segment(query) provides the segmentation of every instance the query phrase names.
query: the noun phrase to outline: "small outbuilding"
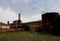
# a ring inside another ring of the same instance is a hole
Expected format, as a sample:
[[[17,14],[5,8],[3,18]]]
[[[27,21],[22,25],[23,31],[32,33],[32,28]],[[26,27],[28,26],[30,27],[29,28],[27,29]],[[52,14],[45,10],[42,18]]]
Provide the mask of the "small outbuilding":
[[[8,24],[1,22],[0,23],[0,29],[9,29],[10,27]]]

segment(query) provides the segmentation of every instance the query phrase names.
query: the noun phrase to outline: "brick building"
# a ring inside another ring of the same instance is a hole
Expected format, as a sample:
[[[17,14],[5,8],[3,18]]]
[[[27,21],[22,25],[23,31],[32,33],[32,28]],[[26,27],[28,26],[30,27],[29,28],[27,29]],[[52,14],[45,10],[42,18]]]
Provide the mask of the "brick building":
[[[60,14],[56,12],[48,12],[43,14],[42,15],[42,25],[44,29],[51,29],[52,27],[52,22],[56,19],[54,18]]]
[[[0,22],[0,29],[9,29],[11,27],[9,25],[2,22]]]
[[[14,20],[13,23],[11,23],[9,24],[11,28],[17,28],[18,24],[20,26],[22,23],[20,16],[21,16],[19,12],[18,16],[18,20]]]
[[[25,23],[22,23],[20,16],[21,16],[19,12],[18,19],[19,20],[12,21],[14,22],[9,24],[11,28],[17,28],[19,28],[16,26],[20,25],[19,26],[20,29],[22,25],[23,24],[28,24],[28,26],[29,26],[31,30],[36,30],[40,29],[40,28],[42,25],[42,21],[38,20],[39,21],[34,21]],[[9,23],[9,22],[8,21],[8,23]]]
[[[23,24],[28,24],[28,25],[32,31],[33,30],[36,31],[42,28],[47,29],[45,30],[53,28],[52,27],[52,22],[54,21],[55,17],[59,15],[59,13],[55,12],[48,12],[43,14],[42,15],[42,20],[35,21],[24,23],[22,23],[20,16],[20,13],[18,16],[18,20],[12,21],[14,22],[10,24],[11,28],[18,28],[17,26],[19,25],[19,27],[20,29],[22,25]]]
[[[40,19],[39,21],[35,21],[24,23],[21,24],[27,24],[30,28],[30,30],[37,31],[42,27],[42,21]]]

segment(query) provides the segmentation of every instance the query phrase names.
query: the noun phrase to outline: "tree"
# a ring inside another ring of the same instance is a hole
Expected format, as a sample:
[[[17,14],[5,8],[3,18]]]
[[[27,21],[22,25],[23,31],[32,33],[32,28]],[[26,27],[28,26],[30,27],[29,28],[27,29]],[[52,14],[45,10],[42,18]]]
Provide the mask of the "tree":
[[[30,31],[30,26],[29,28],[28,24],[23,24],[23,29],[24,27],[26,31]]]

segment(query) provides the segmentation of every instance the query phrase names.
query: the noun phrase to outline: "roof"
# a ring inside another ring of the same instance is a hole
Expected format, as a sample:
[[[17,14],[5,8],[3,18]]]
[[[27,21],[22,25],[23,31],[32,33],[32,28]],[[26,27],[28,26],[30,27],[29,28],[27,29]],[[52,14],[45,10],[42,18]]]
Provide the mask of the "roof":
[[[39,21],[35,21],[23,23],[21,24],[25,24],[36,23],[42,23],[42,21],[40,19]]]
[[[8,26],[8,24],[1,22],[0,21],[0,25],[7,26]]]
[[[21,24],[25,24],[36,23],[42,23],[42,20],[38,20],[38,21],[26,22]],[[10,23],[10,25],[14,25],[14,23]]]
[[[47,12],[41,15],[44,15],[49,14],[47,15],[51,14],[49,15],[54,14],[58,14],[59,16],[59,13],[57,12]]]
[[[12,22],[16,22],[19,21],[19,20],[15,20]],[[20,21],[21,21],[22,20],[20,20]]]

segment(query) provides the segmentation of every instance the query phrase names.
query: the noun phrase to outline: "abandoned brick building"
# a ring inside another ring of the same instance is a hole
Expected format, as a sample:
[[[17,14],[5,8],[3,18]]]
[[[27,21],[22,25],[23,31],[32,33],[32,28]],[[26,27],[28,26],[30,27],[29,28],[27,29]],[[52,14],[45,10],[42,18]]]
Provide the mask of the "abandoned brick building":
[[[17,28],[17,26],[22,24],[21,17],[20,19],[20,14],[19,12],[18,19],[19,20],[14,20],[13,23],[10,23],[10,27],[13,28]]]
[[[42,21],[38,20],[40,21],[35,21],[24,23],[22,24],[27,24],[30,28],[30,30],[37,31],[42,27]]]
[[[12,22],[14,23],[10,23],[8,22],[11,28],[19,28],[17,26],[19,25],[21,29],[22,24],[29,24],[27,25],[31,28],[30,29],[35,31],[35,30],[39,29],[42,25],[42,21],[38,20],[38,21],[29,22],[25,23],[22,23],[20,16],[20,14],[19,12],[18,18],[19,19]]]
[[[43,14],[42,15],[42,20],[35,21],[24,23],[22,23],[20,16],[20,13],[18,16],[18,20],[13,21],[13,23],[10,23],[10,27],[13,28],[17,28],[18,25],[21,26],[23,25],[21,24],[28,24],[28,26],[29,26],[31,30],[36,31],[39,29],[43,28],[46,29],[51,29],[52,27],[52,23],[56,16],[60,15],[59,14],[58,12],[48,12]],[[20,28],[21,28],[22,27],[20,27]]]
[[[48,12],[43,14],[42,15],[42,24],[43,28],[47,30],[48,29],[52,29],[52,23],[55,19],[55,17],[56,17],[60,14],[56,12]]]
[[[21,16],[19,12],[18,16],[18,20],[14,20],[13,23],[9,23],[10,27],[10,28],[15,29],[18,31],[24,31],[24,28],[19,27],[23,25],[21,25],[22,23],[20,16]]]

